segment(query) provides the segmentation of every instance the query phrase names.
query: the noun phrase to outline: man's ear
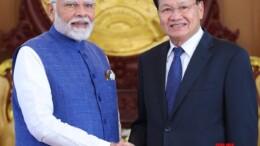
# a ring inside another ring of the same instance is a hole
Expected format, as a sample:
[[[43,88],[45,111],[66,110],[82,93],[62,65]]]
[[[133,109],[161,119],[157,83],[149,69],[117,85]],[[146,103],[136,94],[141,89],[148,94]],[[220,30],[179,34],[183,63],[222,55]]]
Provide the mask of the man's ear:
[[[204,13],[204,5],[203,1],[200,1],[198,5],[199,7],[199,11],[200,19],[203,19]]]
[[[53,5],[50,3],[49,2],[46,6],[47,13],[49,17],[52,22],[54,21],[54,15],[55,17],[54,12],[55,14],[54,10],[55,12]]]

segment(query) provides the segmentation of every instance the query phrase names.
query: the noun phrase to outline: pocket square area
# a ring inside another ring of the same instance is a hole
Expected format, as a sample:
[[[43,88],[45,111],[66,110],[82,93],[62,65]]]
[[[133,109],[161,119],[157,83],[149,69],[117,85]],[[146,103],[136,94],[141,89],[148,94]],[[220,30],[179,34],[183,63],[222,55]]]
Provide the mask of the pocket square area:
[[[106,80],[115,80],[115,75],[113,71],[111,70],[107,70],[105,73]]]

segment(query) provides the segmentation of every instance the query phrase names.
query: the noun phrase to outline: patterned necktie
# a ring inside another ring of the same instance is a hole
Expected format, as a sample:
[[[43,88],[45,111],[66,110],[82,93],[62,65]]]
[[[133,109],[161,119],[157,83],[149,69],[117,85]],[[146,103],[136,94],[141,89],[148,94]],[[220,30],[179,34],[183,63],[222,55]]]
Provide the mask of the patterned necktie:
[[[182,75],[182,66],[180,57],[184,51],[182,51],[184,50],[180,47],[173,49],[174,53],[174,57],[168,74],[166,89],[166,93],[167,107],[168,117],[170,117],[172,112],[178,90],[181,83]]]

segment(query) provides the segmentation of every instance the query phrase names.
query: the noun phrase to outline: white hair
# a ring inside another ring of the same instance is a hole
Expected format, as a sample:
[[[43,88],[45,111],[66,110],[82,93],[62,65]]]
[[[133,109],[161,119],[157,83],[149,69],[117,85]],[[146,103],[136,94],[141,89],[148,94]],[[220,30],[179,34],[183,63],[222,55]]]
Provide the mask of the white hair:
[[[88,39],[93,29],[94,23],[93,21],[89,21],[91,20],[87,17],[81,18],[74,18],[72,19],[68,22],[67,23],[62,20],[59,15],[56,9],[56,3],[52,3],[54,10],[54,25],[55,27],[59,32],[72,39],[79,42],[84,40]],[[71,27],[71,24],[78,21],[85,22],[89,23],[88,24],[87,28],[75,28]]]

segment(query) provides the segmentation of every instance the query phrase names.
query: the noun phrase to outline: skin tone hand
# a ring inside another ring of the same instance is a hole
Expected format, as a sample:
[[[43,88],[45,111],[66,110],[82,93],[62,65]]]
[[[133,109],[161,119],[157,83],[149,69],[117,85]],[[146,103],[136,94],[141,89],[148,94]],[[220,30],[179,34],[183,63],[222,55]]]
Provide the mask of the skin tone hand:
[[[117,143],[111,143],[110,146],[135,146],[131,143],[127,142],[121,142]]]

